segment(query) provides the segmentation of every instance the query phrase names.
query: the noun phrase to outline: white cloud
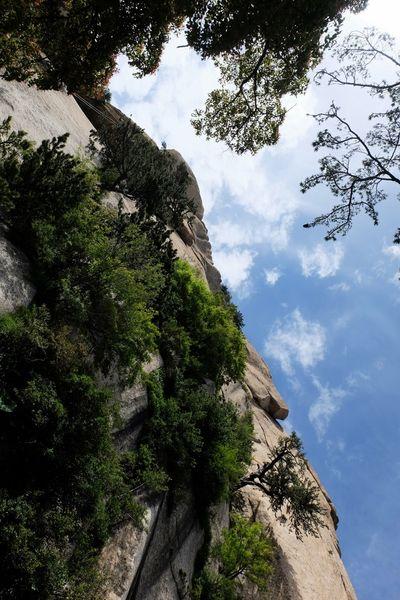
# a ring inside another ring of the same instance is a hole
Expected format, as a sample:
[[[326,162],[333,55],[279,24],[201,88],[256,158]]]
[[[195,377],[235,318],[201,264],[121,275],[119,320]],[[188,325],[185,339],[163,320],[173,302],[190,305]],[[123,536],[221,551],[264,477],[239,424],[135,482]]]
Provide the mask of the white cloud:
[[[349,285],[348,284],[344,282],[342,282],[329,286],[328,290],[335,291],[347,292],[351,289]]]
[[[271,269],[265,269],[264,271],[265,281],[268,285],[273,286],[275,285],[282,275],[282,274],[277,267],[275,267]]]
[[[290,191],[283,179],[274,179],[274,173],[268,174],[265,159],[269,150],[264,150],[253,156],[248,153],[240,156],[228,150],[225,145],[195,134],[190,122],[192,112],[203,105],[208,93],[217,85],[218,71],[211,61],[203,61],[191,48],[177,48],[182,39],[173,37],[167,46],[157,76],[151,75],[140,80],[133,78],[131,70],[126,60],[122,56],[118,61],[119,71],[112,79],[110,87],[115,96],[113,101],[127,114],[131,116],[158,143],[165,141],[168,147],[177,148],[191,166],[198,180],[208,221],[214,223],[210,228],[210,238],[215,248],[219,245],[215,243],[226,235],[224,246],[266,244],[276,252],[287,247],[295,215],[300,207],[297,195]],[[226,222],[225,212],[227,199],[240,221],[240,227]],[[217,222],[215,215],[217,209],[224,209],[224,217]],[[208,218],[212,210],[214,219]]]
[[[400,245],[391,245],[383,248],[382,252],[393,260],[399,260],[400,258]]]
[[[318,392],[318,397],[311,406],[308,413],[309,419],[315,430],[320,442],[323,438],[328,428],[330,422],[332,418],[341,408],[343,399],[348,395],[348,392],[340,387],[334,388],[322,385],[317,377],[313,376],[312,379],[314,385]]]
[[[359,285],[363,284],[366,280],[366,278],[364,274],[358,269],[357,268],[354,272],[354,278],[355,282],[359,284]]]
[[[303,274],[305,277],[316,276],[323,278],[334,276],[339,269],[344,255],[344,251],[342,246],[336,243],[334,244],[319,244],[310,250],[304,249],[299,250],[298,254],[300,261]]]
[[[312,367],[323,359],[325,355],[326,339],[326,332],[319,322],[313,321],[307,321],[302,315],[299,309],[295,309],[292,313],[288,315],[282,320],[276,320],[265,343],[265,350],[266,354],[279,362],[283,371],[290,376],[294,374],[294,364],[298,363],[305,369]]]
[[[349,374],[346,380],[347,385],[351,388],[359,388],[369,383],[371,379],[369,375],[359,370],[355,370]]]
[[[253,264],[255,256],[255,253],[249,250],[233,250],[229,251],[223,250],[214,252],[214,263],[220,271],[223,278],[227,283],[231,289],[239,293],[242,297],[247,295],[249,292],[249,279],[251,268]]]

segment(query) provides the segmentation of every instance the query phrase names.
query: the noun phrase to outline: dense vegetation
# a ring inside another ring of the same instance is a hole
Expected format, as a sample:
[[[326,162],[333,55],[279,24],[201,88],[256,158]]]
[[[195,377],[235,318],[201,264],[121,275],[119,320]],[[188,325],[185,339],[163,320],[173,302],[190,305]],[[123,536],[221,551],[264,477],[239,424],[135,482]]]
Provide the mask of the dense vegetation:
[[[209,566],[203,569],[195,580],[192,595],[193,600],[237,600],[241,597],[240,590],[244,582],[250,582],[257,586],[258,590],[263,591],[268,588],[268,578],[272,571],[272,562],[274,554],[274,548],[262,525],[248,520],[238,513],[232,513],[230,527],[223,530],[220,541],[213,545],[210,555],[219,570],[213,569]]]
[[[278,2],[231,0],[162,0],[157,2],[141,0],[37,0],[33,2],[26,0],[0,0],[0,68],[5,68],[5,77],[35,83],[43,88],[60,88],[65,84],[69,91],[101,97],[116,66],[116,58],[119,53],[125,54],[139,77],[153,72],[158,66],[165,45],[171,33],[179,28],[184,29],[188,45],[205,58],[212,58],[221,71],[220,88],[211,92],[204,110],[196,111],[193,121],[196,131],[226,142],[229,147],[240,153],[247,151],[256,152],[264,145],[276,143],[286,111],[281,101],[285,93],[297,94],[306,90],[308,69],[320,61],[323,51],[336,39],[345,9],[360,10],[366,5],[366,0],[285,0]]]
[[[226,496],[243,475],[251,453],[251,422],[248,416],[240,417],[232,406],[221,399],[218,389],[226,379],[242,377],[244,365],[244,338],[234,322],[238,317],[226,294],[212,294],[187,264],[175,260],[167,235],[166,210],[155,214],[140,210],[130,216],[101,204],[101,184],[110,174],[108,162],[101,177],[93,167],[64,152],[65,136],[33,147],[22,132],[11,132],[9,118],[0,126],[0,219],[6,235],[30,257],[37,293],[31,306],[0,317],[0,465],[2,473],[0,496],[0,559],[2,566],[0,598],[92,598],[99,592],[94,557],[116,523],[130,517],[139,526],[143,511],[130,490],[139,487],[155,492],[192,487],[201,509]],[[150,415],[137,450],[119,455],[113,446],[112,427],[118,410],[104,382],[111,370],[118,369],[121,380],[128,383],[138,377],[141,365],[158,346],[165,355],[166,371],[149,379]],[[170,190],[168,180],[164,186],[156,169],[146,188],[139,188],[144,207],[155,189]],[[215,380],[211,389],[204,388],[207,379]],[[142,168],[146,169],[148,154],[144,154]],[[135,195],[135,182],[130,181],[130,191]],[[168,192],[158,200],[168,202]],[[182,203],[181,220],[187,207]]]
[[[147,453],[154,457],[160,469],[170,481],[175,490],[184,489],[194,489],[197,506],[201,510],[223,499],[228,500],[232,490],[243,475],[251,458],[251,439],[252,427],[250,414],[240,417],[231,403],[222,401],[216,393],[211,393],[204,388],[196,389],[196,380],[187,380],[179,385],[179,389],[175,397],[166,397],[161,374],[152,377],[150,383],[150,414],[143,433],[142,444],[139,448],[139,454],[145,447]]]

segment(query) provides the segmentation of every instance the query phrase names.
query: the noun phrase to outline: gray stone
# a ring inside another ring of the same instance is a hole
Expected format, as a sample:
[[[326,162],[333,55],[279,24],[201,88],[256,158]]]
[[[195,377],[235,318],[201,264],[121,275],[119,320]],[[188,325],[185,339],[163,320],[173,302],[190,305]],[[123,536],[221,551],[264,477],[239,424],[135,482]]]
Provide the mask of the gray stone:
[[[35,290],[30,280],[29,273],[29,266],[28,261],[24,255],[10,242],[0,233],[0,313],[11,312],[20,307],[29,305],[35,293]]]
[[[71,153],[84,152],[89,140],[90,131],[94,128],[81,110],[72,95],[68,95],[64,92],[51,90],[39,90],[34,86],[28,86],[27,84],[14,81],[6,81],[0,78],[0,121],[11,115],[12,117],[12,127],[27,132],[29,138],[39,144],[42,140],[69,133],[66,145],[66,150]]]
[[[126,521],[118,527],[102,550],[99,561],[99,567],[106,579],[106,584],[104,588],[102,598],[106,600],[126,600],[135,576],[144,556],[152,537],[159,513],[162,500],[158,498],[152,501],[143,501],[146,507],[145,523],[142,529],[138,528],[130,521]]]
[[[120,205],[123,213],[132,214],[136,212],[137,210],[135,202],[123,194],[116,192],[109,191],[105,193],[102,199],[102,203],[106,206],[118,210]]]
[[[171,510],[166,500],[161,507],[156,528],[149,548],[137,574],[129,596],[129,600],[180,600],[184,598],[192,579],[195,559],[198,552],[203,542],[204,534],[196,517],[196,512],[193,498],[188,495],[176,505]]]
[[[268,367],[264,361],[251,344],[247,340],[247,345],[248,357],[246,365],[245,377],[245,381],[257,403],[267,412],[277,419],[284,420],[288,415],[289,411],[286,404],[273,383],[271,375]]]

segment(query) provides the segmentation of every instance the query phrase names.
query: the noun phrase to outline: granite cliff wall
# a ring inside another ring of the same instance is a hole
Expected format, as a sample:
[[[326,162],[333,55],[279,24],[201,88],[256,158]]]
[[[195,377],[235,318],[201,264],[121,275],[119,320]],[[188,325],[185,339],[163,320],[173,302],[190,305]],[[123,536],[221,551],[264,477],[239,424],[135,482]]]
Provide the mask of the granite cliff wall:
[[[190,580],[196,555],[203,542],[204,534],[193,510],[193,500],[189,494],[175,506],[169,506],[165,496],[155,499],[141,498],[147,507],[147,524],[143,531],[136,530],[130,522],[120,526],[103,550],[100,559],[102,566],[109,578],[103,598],[110,600],[177,600],[186,597],[186,580]],[[267,498],[257,490],[246,487],[243,491],[243,511],[266,525],[271,531],[278,545],[275,575],[264,598],[276,600],[354,600],[356,596],[341,559],[336,534],[337,516],[329,496],[310,465],[308,475],[319,487],[321,504],[326,508],[325,525],[318,538],[306,537],[301,541],[273,514]],[[6,82],[0,79],[0,120],[12,114],[14,128],[23,130],[37,142],[69,131],[68,152],[84,152],[91,130],[102,116],[85,106],[85,113],[72,97],[61,92],[43,91],[15,82]],[[245,382],[227,385],[222,392],[242,410],[250,408],[253,414],[255,434],[253,464],[264,462],[269,450],[284,433],[278,421],[286,418],[289,410],[274,385],[268,366],[249,342]],[[194,218],[171,236],[179,256],[192,264],[214,291],[219,288],[221,278],[212,260],[212,252],[203,218],[203,207],[197,183],[193,174],[188,192],[194,198],[196,207]],[[29,259],[12,246],[0,229],[0,312],[6,312],[30,302],[36,292],[29,280]],[[120,389],[117,379],[112,385],[121,405],[122,426],[115,434],[116,444],[123,449],[133,445],[146,413],[147,400],[146,389],[139,381],[129,389]],[[222,505],[215,509],[213,531],[216,536],[228,522],[228,506]],[[149,372],[162,366],[161,356],[155,356],[145,368]],[[127,118],[109,104],[105,109],[114,118]],[[250,587],[244,590],[244,598],[262,598]],[[133,203],[123,198],[125,211],[135,210]],[[105,201],[117,205],[118,197],[111,193]],[[183,159],[177,151],[170,150],[178,162]]]

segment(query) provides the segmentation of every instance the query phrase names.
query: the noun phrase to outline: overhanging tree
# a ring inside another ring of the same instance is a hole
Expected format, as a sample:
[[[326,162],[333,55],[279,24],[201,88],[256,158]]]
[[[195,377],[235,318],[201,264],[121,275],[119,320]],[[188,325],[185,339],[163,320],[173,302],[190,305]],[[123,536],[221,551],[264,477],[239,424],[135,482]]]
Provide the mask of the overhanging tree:
[[[251,2],[232,0],[204,0],[196,3],[194,14],[188,19],[187,36],[189,44],[205,58],[211,57],[221,72],[220,87],[209,95],[205,108],[194,113],[192,122],[197,133],[204,133],[207,137],[226,142],[229,148],[238,153],[249,151],[254,153],[264,146],[276,143],[279,136],[279,128],[287,114],[281,100],[284,94],[301,94],[307,87],[307,72],[320,61],[323,53],[332,43],[338,34],[345,9],[356,11],[363,9],[367,3],[363,0],[343,0],[310,2],[306,0],[275,2]]]
[[[400,185],[400,56],[395,47],[394,39],[373,29],[367,29],[362,32],[352,32],[335,51],[340,67],[332,71],[323,68],[318,74],[318,79],[327,78],[329,84],[362,89],[383,102],[383,110],[369,114],[369,120],[374,124],[366,135],[361,135],[333,102],[327,111],[313,116],[319,124],[333,124],[334,132],[328,127],[319,132],[313,145],[316,151],[323,150],[333,151],[320,159],[320,172],[304,179],[300,188],[303,193],[320,184],[326,184],[335,198],[341,200],[330,211],[317,217],[303,227],[327,226],[328,230],[325,239],[334,240],[340,235],[346,235],[352,226],[354,217],[364,211],[377,226],[379,219],[377,205],[387,198],[392,185]],[[382,65],[382,60],[387,71],[392,71],[390,79],[375,80],[372,74],[374,67]],[[400,243],[400,228],[394,234],[394,243]]]
[[[306,477],[307,463],[301,441],[294,432],[288,437],[283,437],[270,452],[269,460],[241,479],[235,490],[239,490],[247,486],[256,487],[269,497],[272,509],[284,521],[288,520],[289,528],[293,530],[298,538],[302,538],[303,534],[317,536],[319,535],[319,528],[324,525],[322,518],[324,511],[319,502],[319,488]]]
[[[285,94],[297,94],[306,90],[308,70],[320,61],[323,51],[335,40],[345,9],[362,10],[368,0],[283,0],[276,2],[233,0],[113,0],[106,2],[102,0],[16,0],[11,3],[7,0],[0,0],[0,65],[6,78],[25,80],[45,88],[61,88],[64,83],[69,91],[101,97],[116,66],[117,54],[125,54],[139,77],[157,70],[164,46],[173,30],[184,27],[188,44],[204,58],[212,58],[221,71],[220,88],[211,92],[203,111],[196,111],[192,120],[197,132],[224,142],[237,153],[255,152],[265,145],[276,143],[285,113],[281,100]]]

